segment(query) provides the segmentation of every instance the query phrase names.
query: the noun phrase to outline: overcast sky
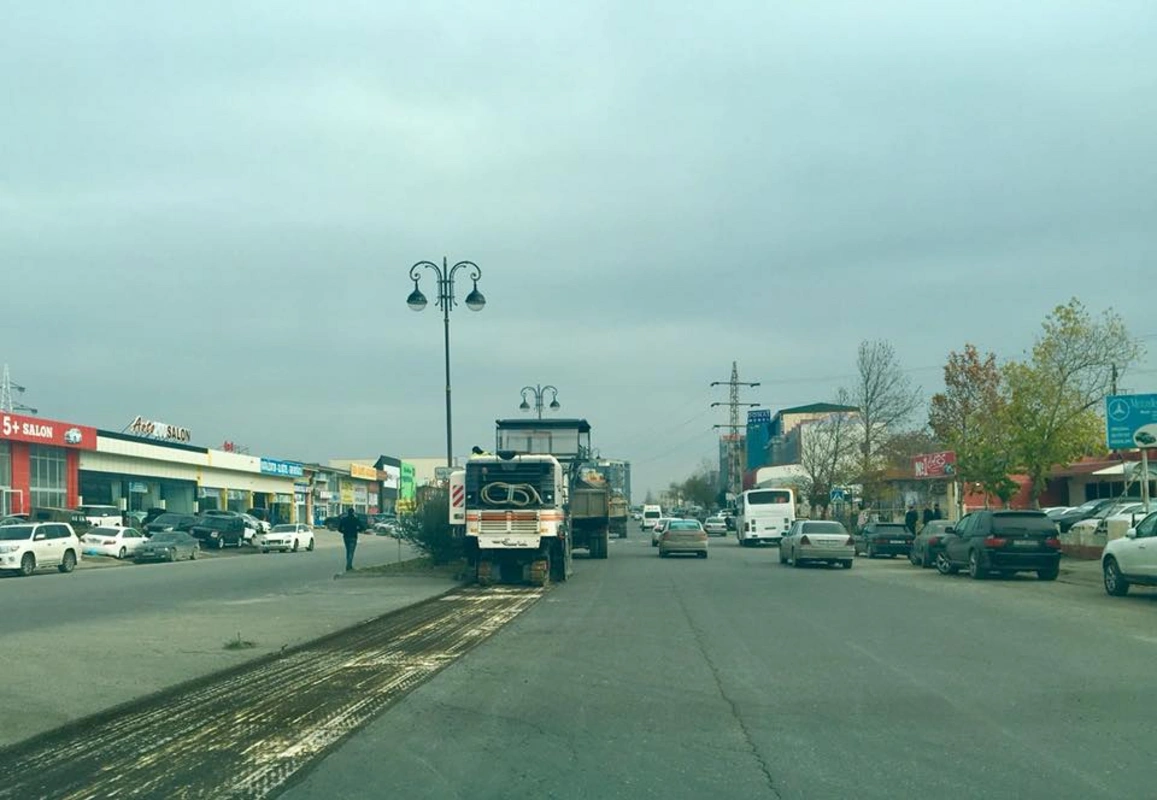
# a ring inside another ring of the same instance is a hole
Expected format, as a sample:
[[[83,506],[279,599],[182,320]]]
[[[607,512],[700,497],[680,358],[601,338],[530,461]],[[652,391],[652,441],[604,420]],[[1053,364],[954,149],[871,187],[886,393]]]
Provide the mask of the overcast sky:
[[[743,378],[764,383],[744,398],[775,408],[827,399],[849,378],[860,339],[891,339],[915,383],[936,391],[947,352],[969,341],[1009,358],[1024,351],[1050,308],[1076,294],[1094,311],[1111,306],[1157,351],[1157,315],[1140,279],[1157,271],[1157,3],[1138,2],[857,2],[423,2],[0,2],[0,263],[3,271],[1,358],[44,416],[120,430],[137,414],[191,428],[195,443],[215,447],[228,438],[270,457],[436,456],[445,452],[441,314],[407,310],[408,266],[419,259],[471,259],[482,267],[486,310],[451,314],[456,453],[493,442],[493,419],[516,414],[522,385],[554,383],[564,414],[587,417],[602,454],[632,460],[637,500],[717,454],[713,380],[726,380],[734,359]],[[1124,386],[1157,391],[1157,360],[1151,354]]]

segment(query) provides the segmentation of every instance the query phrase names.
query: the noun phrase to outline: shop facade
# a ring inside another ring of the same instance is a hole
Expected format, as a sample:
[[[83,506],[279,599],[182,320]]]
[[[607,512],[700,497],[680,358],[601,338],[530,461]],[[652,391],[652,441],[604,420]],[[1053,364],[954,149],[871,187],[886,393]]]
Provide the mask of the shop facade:
[[[97,430],[88,426],[4,412],[0,416],[0,515],[26,514],[37,508],[73,508],[78,505],[79,489],[78,470],[80,453],[97,447]]]

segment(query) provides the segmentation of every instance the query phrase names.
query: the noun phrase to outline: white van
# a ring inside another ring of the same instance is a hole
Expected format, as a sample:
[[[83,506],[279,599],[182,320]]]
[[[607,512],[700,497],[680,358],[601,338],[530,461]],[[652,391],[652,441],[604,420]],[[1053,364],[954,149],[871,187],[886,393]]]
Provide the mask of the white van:
[[[645,531],[654,527],[662,516],[662,510],[660,505],[644,505],[640,525],[640,529]]]
[[[123,527],[123,511],[116,505],[80,505],[76,510],[83,515],[90,526],[97,527]]]

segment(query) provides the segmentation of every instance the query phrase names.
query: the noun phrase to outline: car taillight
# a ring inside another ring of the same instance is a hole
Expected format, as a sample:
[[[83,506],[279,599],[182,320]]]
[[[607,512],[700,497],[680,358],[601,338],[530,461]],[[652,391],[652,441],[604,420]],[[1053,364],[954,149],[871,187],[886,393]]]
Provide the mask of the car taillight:
[[[990,536],[984,539],[984,546],[988,548],[1000,548],[1006,546],[1008,542],[1007,538]]]
[[[933,536],[928,538],[927,545],[936,545],[939,541],[939,537]]]
[[[800,539],[800,544],[803,545],[809,545],[811,544],[809,539],[806,535],[802,535]]]
[[[1058,537],[1050,537],[1044,541],[1045,546],[1051,549],[1059,550],[1061,547],[1061,543]]]
[[[698,532],[696,535],[696,540],[703,541],[707,541],[707,534],[704,532]]]

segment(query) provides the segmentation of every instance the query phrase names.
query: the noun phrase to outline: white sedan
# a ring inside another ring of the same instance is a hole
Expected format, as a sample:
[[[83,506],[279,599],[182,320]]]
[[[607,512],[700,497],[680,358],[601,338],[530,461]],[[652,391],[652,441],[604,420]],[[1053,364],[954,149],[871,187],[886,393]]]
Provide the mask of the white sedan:
[[[121,559],[133,556],[147,539],[144,533],[134,528],[117,526],[99,526],[89,530],[81,539],[82,550],[85,555],[98,555],[109,556]]]
[[[297,523],[298,524],[280,524],[272,527],[271,531],[261,536],[260,547],[263,553],[267,553],[271,550],[277,550],[281,552],[305,550],[310,551],[314,550],[315,544],[313,529],[309,525]]]
[[[713,516],[707,518],[703,526],[705,531],[710,535],[720,535],[725,536],[727,533],[726,519],[721,516]]]
[[[839,564],[849,569],[853,566],[855,553],[855,542],[841,523],[835,521],[817,520],[796,520],[788,532],[781,540],[779,558],[781,564],[791,563],[796,568],[807,562],[824,562],[830,564]]]

